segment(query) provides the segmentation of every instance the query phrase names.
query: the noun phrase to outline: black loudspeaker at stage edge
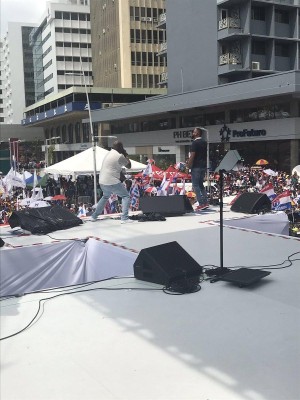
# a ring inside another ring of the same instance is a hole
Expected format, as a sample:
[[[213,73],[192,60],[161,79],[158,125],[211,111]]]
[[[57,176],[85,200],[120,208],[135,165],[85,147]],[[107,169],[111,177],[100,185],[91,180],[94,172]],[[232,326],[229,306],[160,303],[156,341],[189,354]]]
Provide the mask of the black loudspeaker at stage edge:
[[[263,213],[271,211],[271,201],[267,195],[263,193],[253,193],[247,192],[241,194],[234,202],[231,207],[231,211],[249,214],[256,214]]]
[[[140,209],[144,214],[151,213],[158,213],[166,217],[182,215],[189,212],[193,212],[192,206],[189,200],[186,196],[180,195],[173,195],[171,196],[145,196],[140,198]]]
[[[8,221],[11,228],[19,227],[34,234],[46,234],[53,231],[71,228],[72,227],[78,226],[84,222],[68,210],[60,206],[54,206],[52,207],[30,208],[24,210],[18,211],[14,211]]]
[[[134,275],[136,279],[163,285],[168,286],[179,281],[190,279],[195,279],[199,281],[199,278],[202,273],[202,268],[179,244],[175,241],[147,248],[141,250],[134,264]]]

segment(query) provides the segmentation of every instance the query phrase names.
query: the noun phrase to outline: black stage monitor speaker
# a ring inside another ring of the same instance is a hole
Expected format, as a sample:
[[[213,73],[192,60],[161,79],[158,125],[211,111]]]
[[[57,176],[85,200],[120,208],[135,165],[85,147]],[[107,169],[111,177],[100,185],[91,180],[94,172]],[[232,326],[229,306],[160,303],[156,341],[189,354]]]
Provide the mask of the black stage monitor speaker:
[[[257,282],[261,279],[269,275],[270,273],[271,272],[255,269],[240,268],[238,269],[225,274],[218,278],[218,280],[229,282],[237,285],[240,287],[248,286]]]
[[[231,211],[249,214],[257,214],[263,212],[263,213],[271,211],[271,201],[266,194],[260,193],[253,193],[247,192],[241,194],[236,200],[231,207]]]
[[[134,264],[134,274],[135,278],[141,280],[168,286],[173,283],[188,279],[197,279],[199,283],[199,278],[202,273],[202,268],[179,244],[175,241],[147,248],[141,250]]]
[[[11,227],[12,228],[16,227],[20,227],[25,230],[29,231],[34,234],[45,234],[54,231],[59,230],[66,229],[77,226],[83,223],[83,221],[72,213],[67,209],[63,207],[59,206],[55,206],[51,207],[31,208],[19,211],[14,211],[8,221]]]
[[[174,195],[170,196],[145,196],[140,198],[140,209],[146,214],[155,212],[167,217],[173,216],[177,216],[182,215],[188,212],[193,212],[192,206],[189,200],[186,196],[180,195]]]

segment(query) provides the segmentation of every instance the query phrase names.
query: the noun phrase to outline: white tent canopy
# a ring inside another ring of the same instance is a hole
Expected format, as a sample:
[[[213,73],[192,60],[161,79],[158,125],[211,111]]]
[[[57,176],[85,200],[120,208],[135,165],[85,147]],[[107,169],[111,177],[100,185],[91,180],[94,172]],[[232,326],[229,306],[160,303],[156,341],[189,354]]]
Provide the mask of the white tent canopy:
[[[71,175],[76,176],[80,175],[93,174],[94,172],[94,162],[93,147],[90,148],[75,155],[67,159],[45,168],[45,172],[50,174],[63,175]],[[101,169],[103,160],[106,155],[109,151],[96,145],[96,166],[97,174]],[[129,172],[135,172],[143,170],[146,166],[146,165],[133,160],[131,160],[131,168],[126,170]]]

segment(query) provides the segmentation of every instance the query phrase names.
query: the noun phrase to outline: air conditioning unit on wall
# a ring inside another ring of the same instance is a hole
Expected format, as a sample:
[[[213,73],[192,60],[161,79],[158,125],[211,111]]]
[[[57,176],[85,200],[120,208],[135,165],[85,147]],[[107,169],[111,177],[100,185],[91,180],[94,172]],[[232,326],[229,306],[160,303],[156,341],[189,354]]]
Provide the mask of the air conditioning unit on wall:
[[[252,70],[260,70],[260,62],[254,62],[253,60],[252,65]]]

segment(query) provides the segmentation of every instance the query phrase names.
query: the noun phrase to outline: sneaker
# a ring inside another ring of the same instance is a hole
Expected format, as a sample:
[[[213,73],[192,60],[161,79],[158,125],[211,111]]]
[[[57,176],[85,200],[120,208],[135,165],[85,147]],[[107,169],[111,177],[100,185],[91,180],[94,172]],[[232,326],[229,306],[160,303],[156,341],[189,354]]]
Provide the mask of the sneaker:
[[[126,220],[121,220],[121,224],[124,224],[136,222],[134,220],[130,219],[124,219]]]
[[[203,204],[202,204],[196,207],[195,210],[195,211],[199,211],[209,208],[209,204],[207,203]]]
[[[90,222],[96,222],[97,221],[97,217],[96,219],[92,217],[90,218]]]

